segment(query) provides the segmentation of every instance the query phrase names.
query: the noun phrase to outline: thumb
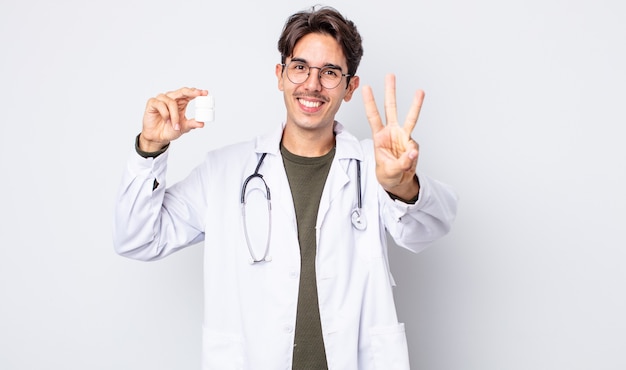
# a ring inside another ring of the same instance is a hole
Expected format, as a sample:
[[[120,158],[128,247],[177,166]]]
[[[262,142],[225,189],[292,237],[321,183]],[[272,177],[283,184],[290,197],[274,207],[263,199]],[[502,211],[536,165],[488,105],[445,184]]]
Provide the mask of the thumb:
[[[404,171],[411,171],[415,169],[417,164],[418,152],[418,151],[412,148],[408,150],[399,158],[399,164],[400,168]]]

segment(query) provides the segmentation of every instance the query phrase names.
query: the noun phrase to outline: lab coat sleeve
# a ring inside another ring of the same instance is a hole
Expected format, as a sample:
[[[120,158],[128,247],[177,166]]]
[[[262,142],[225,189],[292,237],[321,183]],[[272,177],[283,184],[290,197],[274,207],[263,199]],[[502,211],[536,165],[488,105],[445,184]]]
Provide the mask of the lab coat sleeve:
[[[129,159],[118,190],[113,221],[113,240],[115,251],[122,256],[145,261],[160,259],[187,246],[203,241],[204,211],[206,203],[203,199],[202,178],[205,172],[203,167],[199,166],[184,180],[170,188],[166,189],[165,179],[167,166],[168,151],[155,158],[144,158],[133,152]]]
[[[420,189],[418,199],[415,204],[408,204],[398,200],[393,200],[380,186],[379,197],[381,202],[382,212],[381,216],[387,230],[398,245],[417,253],[424,249],[432,242],[442,237],[448,233],[456,216],[458,197],[451,187],[422,174],[418,174]]]

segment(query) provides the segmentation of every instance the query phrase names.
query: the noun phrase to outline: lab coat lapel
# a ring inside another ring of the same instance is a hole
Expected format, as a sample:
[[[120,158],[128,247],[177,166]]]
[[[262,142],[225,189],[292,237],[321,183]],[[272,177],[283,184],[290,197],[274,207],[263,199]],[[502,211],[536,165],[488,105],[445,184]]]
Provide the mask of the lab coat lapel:
[[[344,187],[348,185],[352,179],[356,182],[356,165],[354,159],[358,160],[362,160],[363,156],[360,144],[356,138],[350,134],[343,131],[343,126],[337,122],[335,123],[336,143],[336,152],[320,202],[316,226],[319,230],[334,200]],[[316,238],[319,246],[319,232]]]
[[[263,153],[268,153],[264,163],[264,167],[259,171],[264,174],[264,178],[270,188],[272,199],[272,207],[275,207],[286,215],[294,227],[297,227],[294,208],[293,201],[282,158],[280,151],[280,142],[282,138],[282,133],[284,129],[284,122],[280,127],[268,134],[263,136],[259,136],[256,141],[255,149],[259,157]]]
[[[334,198],[350,180],[346,173],[343,165],[347,164],[346,161],[333,161],[320,201],[316,226],[319,229],[329,209]]]

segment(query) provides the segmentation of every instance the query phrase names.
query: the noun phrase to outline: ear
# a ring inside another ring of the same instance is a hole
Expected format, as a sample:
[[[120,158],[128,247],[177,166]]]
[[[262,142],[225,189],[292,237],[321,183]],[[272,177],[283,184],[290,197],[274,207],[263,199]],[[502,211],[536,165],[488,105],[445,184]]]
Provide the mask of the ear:
[[[284,85],[283,71],[284,67],[280,64],[277,64],[275,68],[275,73],[278,80],[278,88],[280,91],[284,91],[284,88],[283,83]]]
[[[346,90],[347,90],[343,100],[348,103],[351,99],[355,90],[359,87],[360,80],[359,76],[352,76],[350,80],[349,84]]]

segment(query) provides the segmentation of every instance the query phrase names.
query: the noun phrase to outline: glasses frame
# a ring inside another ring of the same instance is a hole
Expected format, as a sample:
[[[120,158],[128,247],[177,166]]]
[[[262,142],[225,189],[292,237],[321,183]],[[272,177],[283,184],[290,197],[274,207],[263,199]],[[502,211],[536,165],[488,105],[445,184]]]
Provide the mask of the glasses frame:
[[[281,63],[281,65],[285,74],[291,83],[298,85],[302,84],[306,82],[310,76],[312,69],[318,69],[318,80],[320,83],[320,85],[327,89],[333,89],[339,86],[344,77],[348,79],[353,76],[351,74],[343,73],[341,67],[330,65],[319,67],[310,66],[306,62],[299,60],[292,60],[288,63]],[[301,82],[296,82],[292,80],[288,73],[289,67],[292,63],[296,63],[304,65],[308,68],[308,73],[307,71],[306,78]],[[323,82],[321,72],[326,69],[337,70],[340,72],[341,77],[336,85],[332,87],[325,86]]]

